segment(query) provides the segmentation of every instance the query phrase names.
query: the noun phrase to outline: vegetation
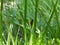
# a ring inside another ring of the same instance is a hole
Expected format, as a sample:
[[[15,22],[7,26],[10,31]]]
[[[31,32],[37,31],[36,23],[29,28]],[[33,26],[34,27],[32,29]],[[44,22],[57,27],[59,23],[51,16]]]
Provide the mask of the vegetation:
[[[60,45],[60,2],[59,4],[60,0],[0,0],[0,45]]]

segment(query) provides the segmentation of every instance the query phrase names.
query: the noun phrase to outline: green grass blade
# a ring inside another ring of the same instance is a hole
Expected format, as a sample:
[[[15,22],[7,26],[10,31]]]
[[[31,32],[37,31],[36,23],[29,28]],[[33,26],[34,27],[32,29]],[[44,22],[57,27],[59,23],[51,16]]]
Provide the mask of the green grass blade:
[[[26,34],[26,21],[27,9],[27,0],[25,0],[25,5],[24,9],[25,7],[24,14],[24,35],[25,41],[24,45],[26,45],[26,37],[27,39]]]
[[[38,7],[38,0],[36,0],[35,10],[35,14],[34,23],[34,31],[35,33],[36,29],[37,17],[38,9],[37,11]]]
[[[3,4],[3,0],[1,0],[1,6],[0,17],[0,39],[2,42],[2,16]]]
[[[34,44],[36,41],[35,42],[36,37],[36,27],[37,21],[37,17],[38,9],[37,11],[38,7],[38,4],[39,0],[36,0],[35,9],[35,13],[34,24],[34,33],[33,31],[34,35]]]

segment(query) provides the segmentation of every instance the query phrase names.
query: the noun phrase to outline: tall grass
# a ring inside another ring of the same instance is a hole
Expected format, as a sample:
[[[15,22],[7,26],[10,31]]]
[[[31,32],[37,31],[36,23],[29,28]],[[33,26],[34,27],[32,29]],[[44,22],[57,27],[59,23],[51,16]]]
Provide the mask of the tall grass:
[[[37,19],[38,9],[37,11],[38,7],[38,4],[39,0],[36,0],[35,9],[35,13],[34,24],[34,33],[36,30]]]
[[[47,25],[45,29],[46,29],[45,32],[47,31],[48,24],[49,26],[52,19],[57,6],[58,0],[56,0],[55,5],[53,2],[53,9],[52,7],[50,18],[48,20]],[[51,27],[50,26],[50,28],[51,28]],[[44,34],[45,34],[45,33],[44,32]]]
[[[35,13],[34,24],[34,33],[33,31],[34,38],[33,36],[34,40],[35,41],[36,41],[36,28],[37,20],[38,10],[38,6],[39,2],[38,4],[39,0],[36,0],[35,3]],[[35,43],[37,42],[33,42]]]
[[[27,37],[26,32],[27,34],[26,29],[26,21],[27,9],[27,0],[25,0],[25,4],[24,9],[25,7],[24,14],[24,35],[25,41],[24,45],[27,45],[27,38],[26,35]]]
[[[1,0],[1,6],[0,17],[0,40],[2,44],[2,16],[3,4],[3,0]]]

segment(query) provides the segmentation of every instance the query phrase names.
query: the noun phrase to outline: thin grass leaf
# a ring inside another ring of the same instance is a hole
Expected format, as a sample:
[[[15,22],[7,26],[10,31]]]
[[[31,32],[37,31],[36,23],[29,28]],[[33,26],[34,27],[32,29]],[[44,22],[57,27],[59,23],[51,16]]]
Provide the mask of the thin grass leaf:
[[[25,41],[24,45],[26,45],[27,38],[26,40],[27,36],[26,38],[26,21],[27,9],[27,0],[25,0],[25,5],[24,9],[25,7],[24,14],[24,35]]]
[[[3,0],[1,0],[1,6],[0,17],[0,40],[2,44],[2,16],[3,4]]]
[[[40,0],[36,0],[35,10],[35,14],[34,23],[34,33],[36,31],[36,27],[37,19],[38,7],[38,1]]]
[[[6,44],[6,45],[10,45],[10,41],[11,37],[10,36],[10,31],[8,34],[8,38]]]
[[[36,29],[37,19],[38,7],[39,2],[38,4],[39,0],[36,0],[35,7],[35,13],[34,24],[34,33],[33,31],[34,37],[34,43],[36,43]]]

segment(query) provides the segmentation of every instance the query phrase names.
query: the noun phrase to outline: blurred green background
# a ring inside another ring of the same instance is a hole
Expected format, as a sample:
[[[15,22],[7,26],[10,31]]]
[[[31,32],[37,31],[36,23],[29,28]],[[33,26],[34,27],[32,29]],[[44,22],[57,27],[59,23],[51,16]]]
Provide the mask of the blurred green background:
[[[0,0],[0,44],[3,45],[60,45],[60,0]]]

